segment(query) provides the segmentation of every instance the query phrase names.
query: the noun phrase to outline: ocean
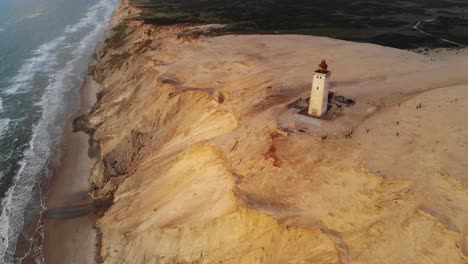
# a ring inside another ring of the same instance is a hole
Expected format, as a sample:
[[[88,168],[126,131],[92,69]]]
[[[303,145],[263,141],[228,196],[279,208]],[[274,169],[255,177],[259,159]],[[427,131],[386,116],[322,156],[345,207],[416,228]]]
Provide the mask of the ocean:
[[[48,175],[47,165],[49,157],[60,138],[64,123],[78,107],[78,91],[85,78],[88,64],[93,60],[93,53],[107,26],[108,21],[119,0],[0,0],[0,263],[19,263],[23,257],[16,254],[18,237],[33,242],[36,233],[25,233],[23,227],[37,222],[37,216],[44,211],[40,184]],[[287,0],[203,1],[183,0],[132,0],[132,4],[144,9],[140,18],[149,23],[161,24],[188,23],[192,24],[221,23],[229,25],[220,34],[238,33],[287,34],[302,34],[319,35],[355,41],[368,42],[405,49],[424,47],[466,47],[468,43],[468,2],[464,0],[408,0],[395,2],[380,0],[365,1],[323,0],[311,0],[291,1]],[[38,256],[37,263],[42,263],[40,252],[32,255]]]
[[[78,91],[86,76],[88,64],[92,61],[94,51],[106,28],[110,17],[119,0],[1,0],[0,5],[0,198],[1,202],[0,225],[0,263],[17,263],[21,261],[20,257],[15,256],[16,244],[23,227],[34,215],[43,210],[40,183],[48,175],[47,161],[56,144],[60,139],[64,122],[78,107]]]

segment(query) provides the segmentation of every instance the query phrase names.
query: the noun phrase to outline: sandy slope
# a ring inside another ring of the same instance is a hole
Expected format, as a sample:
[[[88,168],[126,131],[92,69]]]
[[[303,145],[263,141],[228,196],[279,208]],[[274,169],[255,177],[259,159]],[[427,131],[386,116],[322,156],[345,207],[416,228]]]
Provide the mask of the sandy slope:
[[[462,52],[456,56],[427,56],[383,47],[308,36],[241,36],[199,37],[194,32],[205,29],[186,26],[156,27],[130,21],[128,27],[119,26],[123,17],[138,11],[127,9],[124,3],[114,18],[115,30],[99,53],[99,63],[92,68],[92,74],[105,88],[91,113],[77,123],[91,134],[99,147],[101,158],[95,166],[90,181],[94,198],[113,198],[115,203],[99,222],[103,235],[102,257],[105,263],[467,263],[468,181],[466,157],[468,153],[466,112],[468,107],[468,53]],[[356,99],[357,105],[344,110],[341,116],[324,124],[319,132],[328,138],[291,133],[287,136],[277,133],[279,116],[285,111],[288,103],[308,93],[312,72],[321,58],[327,58],[333,73],[332,86],[336,92]],[[354,130],[351,140],[343,136]]]

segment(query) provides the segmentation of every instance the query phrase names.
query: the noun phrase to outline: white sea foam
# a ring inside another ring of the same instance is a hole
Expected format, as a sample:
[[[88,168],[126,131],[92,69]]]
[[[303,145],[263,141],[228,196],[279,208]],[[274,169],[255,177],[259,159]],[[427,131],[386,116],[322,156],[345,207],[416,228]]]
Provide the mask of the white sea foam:
[[[80,21],[76,24],[67,26],[65,33],[74,33],[83,29],[96,25],[96,23],[98,23],[99,18],[98,14],[105,12],[108,12],[108,10],[112,10],[113,5],[112,1],[101,1],[95,5],[90,8],[84,17],[80,19]]]
[[[32,19],[42,15],[43,14],[39,11],[37,11],[32,14],[25,17],[25,19]]]
[[[8,21],[4,21],[2,25],[0,25],[0,31],[4,31],[8,29],[10,26],[10,22]]]
[[[70,80],[80,77],[79,73],[86,73],[86,58],[90,57],[95,48],[97,39],[107,25],[108,20],[117,1],[113,0],[104,0],[106,8],[96,13],[95,23],[88,33],[79,43],[75,43],[71,58],[65,65],[51,73],[49,77],[50,81],[41,99],[42,117],[33,129],[33,134],[28,147],[20,164],[20,168],[14,179],[14,185],[7,191],[6,196],[2,202],[2,210],[0,216],[0,264],[13,262],[13,257],[17,238],[23,226],[23,214],[26,207],[31,198],[32,189],[39,180],[37,175],[44,169],[55,139],[60,133],[60,127],[54,124],[59,114],[63,109],[64,94],[71,89],[76,88],[70,85]],[[30,84],[31,80],[24,73],[28,72],[33,73],[39,64],[43,65],[48,60],[44,57],[57,57],[57,48],[64,48],[59,44],[66,41],[66,34],[70,33],[66,31],[64,36],[58,38],[52,43],[43,44],[41,55],[32,61],[36,63],[33,67],[22,67],[22,73],[17,74],[16,79],[21,81],[22,85],[11,90],[19,91],[26,87],[26,83]],[[80,22],[69,28],[77,28]],[[93,6],[88,13],[97,8]]]
[[[35,75],[40,72],[49,70],[56,64],[57,56],[56,51],[64,42],[67,36],[63,35],[53,40],[44,44],[32,52],[32,57],[25,60],[15,76],[9,80],[10,85],[5,91],[6,94],[14,94],[18,92],[23,92],[29,90]],[[91,7],[83,18],[76,24],[67,26],[65,33],[70,34],[96,25],[103,22],[100,19],[99,14],[104,14],[105,17],[109,17],[116,2],[112,0],[104,0]]]
[[[65,36],[61,36],[47,43],[43,44],[37,49],[32,52],[32,57],[25,60],[15,76],[9,80],[10,85],[4,92],[7,94],[14,94],[18,92],[22,92],[26,91],[30,89],[35,75],[42,71],[46,71],[51,69],[56,63],[57,58],[56,55],[57,55],[56,50],[63,42],[66,39]]]
[[[8,128],[8,126],[11,120],[8,118],[2,118],[4,119],[0,119],[0,138],[1,138]],[[0,115],[3,111],[3,101],[1,97],[0,98]]]
[[[9,123],[10,123],[10,119],[6,118],[4,119],[0,119],[0,139],[6,131],[7,131]]]

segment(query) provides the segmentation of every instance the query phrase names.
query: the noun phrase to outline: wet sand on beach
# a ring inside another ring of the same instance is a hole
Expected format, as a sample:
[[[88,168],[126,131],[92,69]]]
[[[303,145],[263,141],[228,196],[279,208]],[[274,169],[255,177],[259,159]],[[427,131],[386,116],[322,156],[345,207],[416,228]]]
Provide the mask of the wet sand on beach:
[[[98,217],[92,200],[88,194],[89,185],[88,180],[90,170],[93,164],[93,159],[89,157],[89,147],[88,142],[89,136],[82,132],[72,132],[72,117],[65,127],[62,141],[54,154],[59,162],[57,167],[51,169],[52,177],[48,186],[45,201],[47,210],[44,216],[44,227],[45,237],[43,251],[45,262],[50,264],[59,263],[63,264],[74,263],[86,264],[95,262],[96,233],[93,227]],[[88,111],[95,102],[96,87],[94,82],[87,80],[80,92],[81,103],[80,112]]]

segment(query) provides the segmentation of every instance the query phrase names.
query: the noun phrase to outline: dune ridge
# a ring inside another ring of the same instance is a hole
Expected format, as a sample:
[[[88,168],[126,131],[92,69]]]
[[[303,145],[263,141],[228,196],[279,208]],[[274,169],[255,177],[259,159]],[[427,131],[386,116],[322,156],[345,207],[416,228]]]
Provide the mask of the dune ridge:
[[[89,113],[76,120],[75,127],[91,134],[99,156],[90,176],[91,195],[96,199],[113,199],[114,203],[98,223],[102,236],[101,256],[104,263],[467,263],[466,227],[468,196],[466,166],[463,157],[467,154],[465,110],[468,106],[468,78],[461,67],[468,64],[467,51],[460,51],[457,56],[436,54],[429,56],[368,44],[361,44],[319,37],[291,35],[273,36],[243,35],[209,36],[210,25],[183,25],[163,26],[147,25],[132,18],[140,12],[123,1],[113,18],[111,32],[98,53],[98,62],[90,68],[90,75],[103,86],[97,103]],[[308,94],[312,71],[321,58],[327,58],[333,72],[332,87],[336,93],[355,99],[357,104],[321,126],[319,136],[280,131],[279,117],[287,111],[287,104]],[[343,137],[352,130],[353,138]],[[431,127],[436,123],[442,124],[436,130]]]

